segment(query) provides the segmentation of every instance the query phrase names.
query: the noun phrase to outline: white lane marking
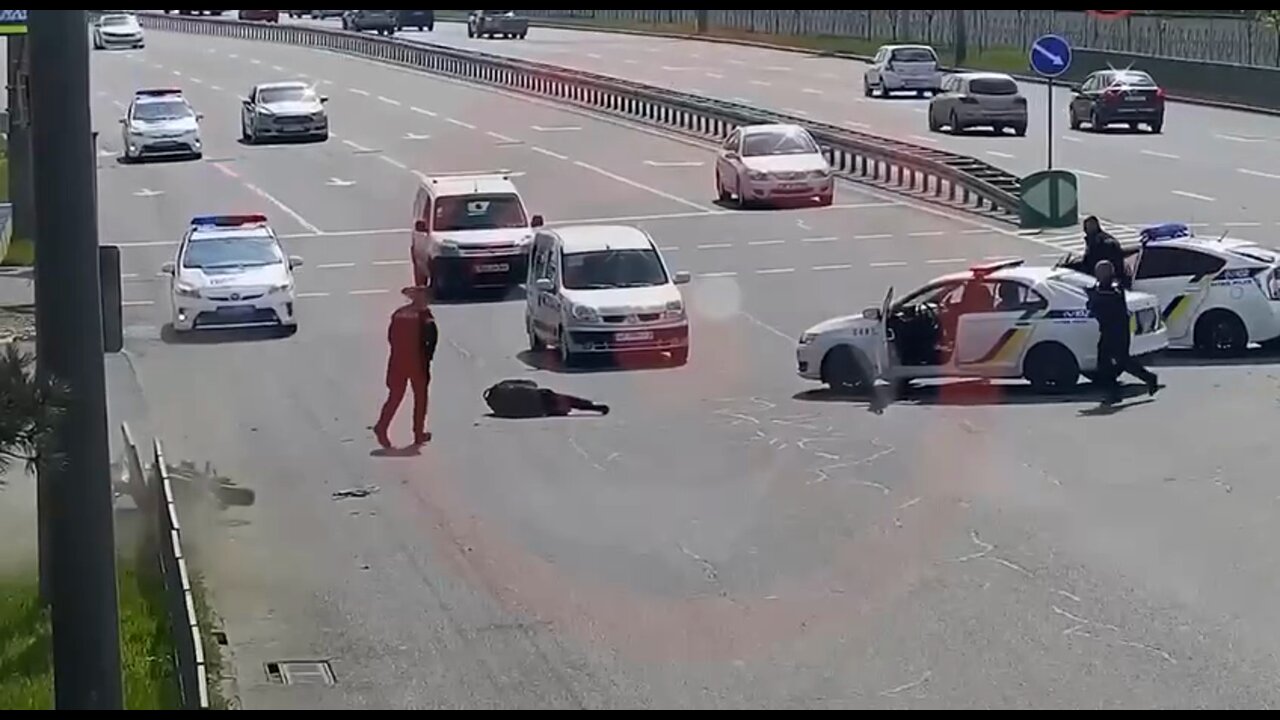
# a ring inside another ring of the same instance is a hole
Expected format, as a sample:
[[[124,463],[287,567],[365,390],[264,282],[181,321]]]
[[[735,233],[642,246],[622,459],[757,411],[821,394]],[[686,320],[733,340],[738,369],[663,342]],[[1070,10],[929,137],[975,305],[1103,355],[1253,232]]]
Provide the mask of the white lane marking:
[[[221,92],[223,89],[221,86],[217,85],[210,85],[210,89],[217,92]]]
[[[1232,135],[1220,134],[1215,134],[1215,138],[1228,141],[1242,143],[1258,143],[1265,142],[1265,140],[1258,138],[1249,138]]]
[[[189,79],[191,83],[198,84],[203,84],[203,82],[200,78],[194,77],[190,77]]]
[[[860,122],[852,121],[844,121],[844,125],[857,129],[866,130],[872,128],[869,124]]]
[[[725,76],[719,73],[709,72],[705,73],[706,78],[717,79],[724,79]]]
[[[251,183],[244,180],[233,170],[220,163],[213,163],[214,167],[226,175],[240,181],[246,188],[263,199],[274,205],[293,219],[306,230],[318,236],[325,234],[318,227],[308,221],[301,215],[266,191]]]
[[[356,263],[329,263],[317,265],[314,267],[319,270],[346,269],[356,268]]]
[[[409,168],[405,164],[389,156],[382,155],[379,156],[381,160],[399,169],[406,170]]]
[[[821,74],[822,79],[835,80],[840,78],[836,73],[826,72]]]
[[[768,71],[777,72],[791,72],[793,68],[786,66],[765,66],[764,70]]]
[[[802,109],[794,108],[783,108],[783,112],[792,115],[802,117],[806,117],[810,114],[808,112]]]
[[[236,53],[229,53],[228,56],[231,59],[238,59],[239,55]]]
[[[788,242],[785,240],[766,240],[762,241],[755,241],[747,242],[748,246],[756,247],[784,245]]]
[[[760,87],[771,87],[773,83],[766,81],[756,80],[752,80],[751,83],[752,85]]]
[[[379,95],[377,99],[382,102],[389,105],[396,106],[400,106],[403,104],[399,101],[394,99]]]
[[[348,88],[349,91],[355,94],[366,97],[371,96],[369,92],[362,89],[356,88]]]
[[[421,141],[430,139],[430,135],[425,134],[407,133],[402,139],[412,141]]]
[[[172,73],[175,77],[182,77],[182,73],[181,72],[177,70],[173,70]]]
[[[1275,180],[1280,180],[1280,174],[1275,174],[1242,168],[1237,171],[1247,175]]]
[[[491,131],[487,131],[486,134],[490,137],[504,143],[519,143],[519,140]]]
[[[807,94],[818,95],[823,95],[824,91],[814,88],[805,88],[801,91]]]
[[[817,272],[838,271],[851,270],[854,266],[847,264],[843,264],[841,265],[836,265],[816,266],[812,269]]]
[[[250,59],[251,64],[257,65],[261,65],[261,60],[257,59]]]
[[[1229,228],[1250,228],[1261,227],[1263,223],[1257,222],[1228,222],[1223,224],[1223,226]]]
[[[922,108],[914,108],[911,110],[915,113],[920,114],[925,114],[926,110]]]
[[[703,273],[698,275],[699,278],[730,278],[737,277],[738,273],[734,272],[719,272],[715,273]]]
[[[165,66],[161,64],[157,63],[156,63],[152,66],[156,69],[162,70]]]
[[[726,61],[730,64],[740,66],[744,66],[747,64],[745,61],[737,59],[729,59]]]
[[[775,275],[792,274],[796,272],[796,268],[779,268],[775,269],[765,269],[756,271],[756,275]]]
[[[477,129],[475,125],[462,121],[452,118],[446,118],[445,121],[456,126],[471,130]]]
[[[1084,141],[1080,138],[1073,136],[1062,136],[1061,140],[1069,142],[1078,143],[1083,143]]]
[[[909,264],[905,262],[881,262],[879,263],[873,263],[868,267],[879,269],[905,267]]]
[[[298,293],[297,296],[300,299],[308,299],[323,298],[330,297],[330,293],[322,292],[314,292],[312,293]]]
[[[342,142],[358,152],[372,152],[372,150],[355,142],[345,138]]]
[[[136,197],[147,198],[161,196],[165,194],[164,191],[158,191],[147,188],[142,188],[142,189],[132,194]]]
[[[575,165],[622,183],[695,209],[711,212],[710,208],[663,191],[626,178],[593,165],[579,161],[574,161]]]
[[[124,301],[121,303],[122,307],[147,307],[155,305],[154,301]]]
[[[1105,180],[1110,179],[1109,176],[1078,169],[1070,169],[1067,171],[1080,175],[1096,179]]]
[[[1180,160],[1181,158],[1179,155],[1143,149],[1140,154],[1172,160]]]
[[[673,72],[682,72],[694,69],[692,67],[684,66],[663,66],[660,68],[664,71]]]
[[[733,245],[730,243],[721,243],[717,244],[706,244],[697,246],[696,249],[700,251],[732,249]]]
[[[854,237],[854,241],[880,240],[885,239],[893,239],[895,236],[891,234],[873,234],[871,235],[859,235]]]
[[[393,267],[407,266],[411,264],[409,260],[390,260],[386,261],[374,261],[370,264],[377,267]]]
[[[946,233],[942,231],[925,231],[923,232],[915,232],[909,233],[909,237],[916,238],[941,237],[945,235]]]
[[[645,160],[644,164],[651,167],[660,168],[685,168],[702,167],[706,164],[701,161],[657,161]]]
[[[372,289],[370,290],[354,290],[349,292],[348,294],[354,296],[369,296],[389,294],[390,291],[385,289]]]
[[[279,235],[280,239],[297,239],[328,238],[383,236],[396,235],[411,232],[407,227],[402,229],[383,229],[348,231],[338,231],[327,233],[303,233],[285,234]]]
[[[817,237],[815,238],[805,238],[800,240],[801,243],[808,244],[826,244],[836,242],[840,239],[837,237]]]
[[[625,59],[625,63],[630,65],[634,65],[639,64],[639,60],[633,58]]]
[[[931,265],[958,264],[969,262],[964,258],[951,258],[947,259],[942,259],[928,260],[926,264]]]
[[[602,55],[595,53],[587,53],[587,57],[595,60],[599,60],[603,59]]]
[[[1173,190],[1171,193],[1179,196],[1202,201],[1207,202],[1217,202],[1216,198],[1180,190]]]
[[[537,132],[544,133],[567,132],[575,132],[583,130],[580,126],[544,126],[534,125],[530,128]]]
[[[928,143],[937,143],[940,141],[936,138],[927,136],[919,135],[910,135],[909,137],[915,140]]]
[[[411,111],[431,117],[438,117],[437,113],[426,109],[415,106],[411,106]]]
[[[535,152],[561,160],[568,161],[568,157],[559,153],[540,147],[535,146],[530,149]]]
[[[1016,159],[1016,156],[1012,154],[996,151],[987,151],[988,155],[1005,159]]]
[[[992,234],[992,231],[984,229],[979,228],[977,229],[970,229],[962,231],[960,234],[965,235],[988,235]]]
[[[285,68],[279,65],[272,65],[273,69],[278,72],[286,72]]]

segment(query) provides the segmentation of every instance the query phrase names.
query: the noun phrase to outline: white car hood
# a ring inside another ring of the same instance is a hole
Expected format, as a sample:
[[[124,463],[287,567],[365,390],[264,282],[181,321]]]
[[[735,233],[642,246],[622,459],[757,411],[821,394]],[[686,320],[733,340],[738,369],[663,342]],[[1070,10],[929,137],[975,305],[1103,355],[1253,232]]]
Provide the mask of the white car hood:
[[[183,283],[203,290],[217,290],[237,288],[259,288],[288,283],[289,279],[287,268],[283,263],[272,266],[257,268],[217,270],[183,269],[179,278]]]
[[[109,26],[102,26],[98,29],[103,35],[136,36],[142,32],[142,28],[136,24],[127,24],[129,25]]]
[[[809,172],[826,170],[830,168],[824,156],[817,154],[808,154],[804,155],[784,155],[749,157],[744,158],[744,163],[748,169],[758,172],[778,173],[783,172]]]
[[[660,286],[641,288],[625,288],[602,290],[564,290],[563,294],[571,303],[592,308],[604,315],[613,315],[664,312],[669,303],[683,300],[681,294],[677,287],[669,284]]]
[[[856,329],[871,329],[879,327],[879,323],[868,319],[861,315],[855,315],[830,319],[811,328],[804,334],[809,335],[821,336],[849,331]]]
[[[266,110],[277,115],[306,115],[320,112],[323,108],[322,104],[315,102],[286,101],[266,104],[262,105]]]
[[[523,242],[531,242],[533,238],[533,230],[526,228],[513,228],[509,229],[445,232],[435,234],[435,238],[441,243],[448,243],[467,248],[479,248],[495,245],[519,244]]]

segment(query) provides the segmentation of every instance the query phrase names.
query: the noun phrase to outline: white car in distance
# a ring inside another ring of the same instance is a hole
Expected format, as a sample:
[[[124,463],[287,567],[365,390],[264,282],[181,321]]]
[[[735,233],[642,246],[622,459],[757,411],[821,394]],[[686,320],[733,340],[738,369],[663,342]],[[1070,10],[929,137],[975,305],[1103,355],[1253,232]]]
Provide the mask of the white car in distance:
[[[942,93],[931,100],[928,111],[928,125],[931,132],[940,132],[945,126],[954,135],[976,127],[987,127],[1000,134],[1011,128],[1018,137],[1025,137],[1028,129],[1028,104],[1015,80],[1007,74],[995,73],[963,73],[947,76],[943,82]]]
[[[789,201],[816,201],[823,206],[833,205],[835,196],[835,177],[829,162],[816,141],[808,130],[798,125],[782,124],[743,126],[733,131],[721,146],[716,162],[715,179],[719,201],[725,203],[735,200],[740,208],[754,203]]]
[[[92,34],[94,49],[99,50],[119,48],[138,49],[145,47],[145,40],[143,30],[135,15],[120,13],[103,15],[94,22]]]
[[[924,45],[886,45],[879,49],[864,74],[864,96],[873,97],[877,94],[884,99],[897,92],[913,92],[922,97],[941,92],[944,72],[936,52],[932,47]]]
[[[833,319],[809,329],[800,339],[797,351],[799,375],[806,380],[822,382],[837,390],[869,390],[879,379],[899,383],[931,378],[1027,379],[1038,392],[1062,392],[1076,387],[1081,375],[1091,376],[1097,369],[1098,324],[1087,309],[1087,291],[1097,284],[1092,277],[1067,269],[1027,266],[1018,259],[938,278],[895,304],[892,287],[881,307],[870,309],[860,315]],[[1157,297],[1132,291],[1126,295],[1131,315],[1132,356],[1141,357],[1167,350],[1169,342]]]

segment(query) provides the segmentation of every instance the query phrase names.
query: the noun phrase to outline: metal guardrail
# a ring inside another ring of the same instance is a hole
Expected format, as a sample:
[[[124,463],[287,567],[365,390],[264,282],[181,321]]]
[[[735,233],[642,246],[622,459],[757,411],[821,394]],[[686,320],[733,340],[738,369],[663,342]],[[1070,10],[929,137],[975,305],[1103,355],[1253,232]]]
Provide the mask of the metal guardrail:
[[[1020,207],[1020,178],[980,160],[744,105],[659,88],[592,73],[424,43],[414,43],[325,28],[243,22],[230,19],[183,17],[150,12],[137,14],[142,25],[150,29],[289,44],[382,61],[433,74],[546,99],[707,140],[719,142],[738,126],[768,123],[799,124],[810,129],[836,171],[847,178],[1006,221],[1016,221]]]
[[[210,708],[207,666],[182,539],[182,532],[173,490],[161,444],[158,440],[153,441],[152,466],[149,473],[143,462],[139,449],[127,424],[122,424],[128,491],[146,522],[145,546],[153,557],[155,570],[163,583],[166,614],[175,651],[173,661],[179,683],[182,710],[204,710]]]

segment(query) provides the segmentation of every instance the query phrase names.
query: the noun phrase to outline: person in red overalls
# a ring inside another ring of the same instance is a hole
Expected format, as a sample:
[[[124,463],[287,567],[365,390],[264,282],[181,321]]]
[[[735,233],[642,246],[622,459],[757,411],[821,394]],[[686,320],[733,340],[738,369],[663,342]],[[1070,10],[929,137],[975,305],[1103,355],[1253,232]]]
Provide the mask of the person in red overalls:
[[[429,289],[422,287],[406,288],[402,293],[411,301],[392,313],[388,329],[389,355],[386,376],[388,395],[374,430],[378,442],[385,450],[393,447],[388,435],[391,425],[409,386],[413,392],[413,427],[416,446],[424,445],[432,440],[432,435],[425,428],[427,417],[431,369],[439,339],[438,328],[429,304]]]

